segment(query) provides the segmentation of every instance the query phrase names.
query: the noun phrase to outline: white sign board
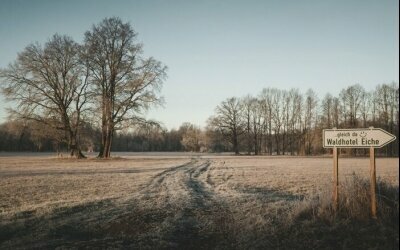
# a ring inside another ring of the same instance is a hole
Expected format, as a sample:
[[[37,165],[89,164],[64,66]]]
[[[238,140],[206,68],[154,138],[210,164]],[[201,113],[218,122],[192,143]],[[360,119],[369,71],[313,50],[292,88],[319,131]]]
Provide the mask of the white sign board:
[[[382,147],[395,140],[397,137],[391,134],[386,131],[379,128],[362,128],[358,129],[323,129],[323,148],[335,148],[333,147],[341,148],[368,148],[372,147],[374,148],[378,148]]]

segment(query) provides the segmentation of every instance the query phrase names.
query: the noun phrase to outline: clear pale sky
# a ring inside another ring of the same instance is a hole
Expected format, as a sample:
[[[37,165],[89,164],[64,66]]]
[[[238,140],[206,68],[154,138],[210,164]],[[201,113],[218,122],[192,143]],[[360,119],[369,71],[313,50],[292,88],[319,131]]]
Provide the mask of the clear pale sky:
[[[187,1],[148,0],[136,1],[38,0],[34,1],[0,0],[0,68],[5,67],[16,59],[17,53],[30,43],[35,42],[44,43],[55,33],[68,35],[82,43],[84,32],[106,17],[116,16],[131,24],[139,36],[139,41],[143,43],[145,55],[154,57],[168,66],[168,79],[164,82],[162,93],[166,101],[165,107],[151,110],[147,116],[160,121],[168,128],[178,128],[181,123],[187,121],[202,126],[220,102],[231,96],[257,95],[264,87],[274,87],[282,89],[298,88],[303,94],[310,87],[322,98],[328,92],[336,96],[342,88],[358,83],[369,91],[382,83],[399,82],[399,2],[395,0],[362,0],[356,1],[342,0],[233,1]],[[5,109],[9,104],[0,96],[0,122],[5,121],[7,116]]]

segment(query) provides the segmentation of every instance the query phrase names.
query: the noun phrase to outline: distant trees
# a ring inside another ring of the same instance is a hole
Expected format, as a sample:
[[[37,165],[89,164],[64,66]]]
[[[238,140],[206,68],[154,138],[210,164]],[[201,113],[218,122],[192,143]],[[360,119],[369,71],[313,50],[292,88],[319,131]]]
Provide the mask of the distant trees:
[[[374,126],[379,126],[392,133],[398,136],[399,128],[399,89],[398,84],[394,83],[388,84],[382,84],[377,86],[374,95],[375,110],[373,119],[375,122]],[[398,143],[393,143],[385,147],[386,153],[391,156],[398,154]]]
[[[311,155],[323,153],[321,133],[322,129],[335,127],[340,128],[351,128],[375,126],[383,128],[397,136],[399,123],[399,89],[396,83],[378,85],[375,90],[368,92],[359,84],[353,85],[343,89],[337,97],[328,94],[320,101],[313,90],[308,90],[305,94],[301,94],[297,89],[283,90],[272,88],[263,89],[258,97],[246,96],[240,99],[234,97],[227,100],[218,105],[214,115],[209,118],[206,132],[213,137],[209,139],[212,145],[218,145],[217,136],[228,139],[231,146],[231,150],[237,154],[241,151],[248,154],[252,153],[256,155],[262,153],[270,154]],[[389,156],[398,155],[398,144],[393,143],[378,151]],[[365,150],[347,150],[347,153],[365,153]],[[232,131],[235,127],[240,132],[236,132],[236,137]]]
[[[117,132],[114,141],[112,148],[113,151],[135,151],[139,152],[152,151],[164,151],[175,152],[182,151],[199,152],[207,150],[207,140],[205,132],[195,125],[187,122],[185,122],[177,129],[172,129],[169,131],[157,124],[145,123],[130,129]]]
[[[29,45],[18,56],[17,60],[7,68],[0,71],[1,87],[3,93],[7,99],[16,103],[16,108],[10,111],[13,118],[36,121],[46,125],[48,137],[58,138],[58,134],[50,134],[51,131],[64,131],[63,139],[67,142],[71,156],[79,158],[84,157],[79,146],[80,129],[84,123],[95,123],[100,116],[101,140],[99,157],[109,158],[113,136],[115,131],[133,124],[142,123],[147,123],[143,115],[151,106],[162,102],[162,98],[158,94],[166,74],[166,67],[159,62],[152,58],[142,58],[142,45],[135,41],[137,35],[129,23],[124,23],[118,18],[107,18],[85,33],[85,43],[80,45],[73,41],[71,37],[55,35],[43,46],[37,43]]]
[[[185,151],[198,152],[203,151],[206,145],[205,137],[202,130],[199,127],[189,123],[183,123],[180,128],[179,130],[181,133],[182,141],[181,139],[181,144],[185,150]]]

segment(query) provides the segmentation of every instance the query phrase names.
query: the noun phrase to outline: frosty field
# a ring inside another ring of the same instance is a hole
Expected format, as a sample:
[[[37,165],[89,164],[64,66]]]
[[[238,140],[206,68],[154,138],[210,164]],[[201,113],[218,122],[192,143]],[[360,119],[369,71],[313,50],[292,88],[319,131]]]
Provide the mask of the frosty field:
[[[239,156],[165,153],[167,154],[128,154],[109,160],[86,159],[82,160],[60,159],[50,155],[34,156],[5,155],[0,157],[0,248],[81,248],[85,247],[159,249],[184,248],[223,249],[274,248],[288,249],[306,246],[313,248],[339,248],[388,247],[398,248],[398,220],[393,224],[383,226],[370,220],[343,220],[320,221],[307,212],[316,198],[330,201],[332,176],[332,157],[319,157]],[[395,158],[377,158],[378,198],[392,201],[398,206],[399,160]],[[339,178],[343,183],[340,192],[344,191],[355,177],[369,179],[369,158],[339,158]],[[381,182],[397,191],[392,198],[379,192],[385,188]],[[370,232],[378,229],[382,231],[371,238]],[[370,237],[366,242],[363,237]]]

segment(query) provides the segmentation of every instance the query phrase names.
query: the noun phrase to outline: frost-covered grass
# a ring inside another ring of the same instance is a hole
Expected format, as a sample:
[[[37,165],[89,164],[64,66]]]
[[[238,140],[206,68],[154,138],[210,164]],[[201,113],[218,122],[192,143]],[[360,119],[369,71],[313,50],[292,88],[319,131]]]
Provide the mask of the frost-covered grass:
[[[399,159],[377,158],[377,164],[379,212],[378,220],[370,220],[368,214],[368,186],[369,158],[344,158],[339,160],[340,196],[340,212],[332,211],[330,202],[332,173],[332,158],[280,157],[262,157],[172,154],[128,156],[107,160],[87,159],[83,160],[61,159],[46,157],[0,157],[0,248],[53,248],[61,246],[68,248],[96,247],[107,248],[215,248],[219,249],[278,248],[288,249],[297,248],[353,248],[358,246],[363,248],[398,247],[398,199]],[[370,237],[373,230],[375,240],[364,240],[363,236]]]

